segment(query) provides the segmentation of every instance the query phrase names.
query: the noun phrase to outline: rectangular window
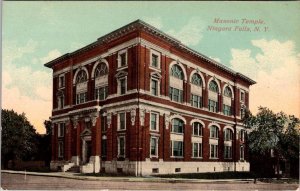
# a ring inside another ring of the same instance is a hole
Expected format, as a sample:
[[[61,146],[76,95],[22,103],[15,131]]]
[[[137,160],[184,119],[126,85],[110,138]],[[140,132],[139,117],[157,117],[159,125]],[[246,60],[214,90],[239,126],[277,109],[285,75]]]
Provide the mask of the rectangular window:
[[[244,118],[245,116],[245,110],[243,108],[240,110],[240,114],[241,118]]]
[[[172,152],[172,156],[178,157],[182,157],[183,155],[183,142],[181,141],[171,141],[172,146],[171,144]]]
[[[171,100],[177,102],[181,102],[182,104],[183,100],[183,90],[180,90],[176,88],[170,87],[169,94],[169,96]]]
[[[241,95],[240,99],[242,103],[243,102],[245,101],[245,93],[243,92],[242,91],[240,95]]]
[[[61,76],[59,76],[59,88],[65,87],[65,76],[63,75]]]
[[[105,100],[107,98],[108,92],[108,86],[104,86],[106,87],[102,87],[95,89],[95,99],[100,100]]]
[[[125,157],[125,137],[118,137],[118,157]]]
[[[193,95],[192,93],[191,98],[191,106],[198,108],[202,108],[202,97],[201,96]]]
[[[78,104],[85,103],[87,99],[87,93],[85,92],[81,93],[76,94],[76,104]]]
[[[211,100],[209,99],[208,107],[209,111],[214,112],[218,112],[218,102],[217,102],[213,100]]]
[[[216,145],[210,144],[210,158],[218,158],[218,145]]]
[[[120,94],[122,95],[126,93],[126,79],[124,78],[122,79],[120,79]]]
[[[244,146],[241,145],[240,148],[240,160],[244,160]]]
[[[65,127],[65,123],[60,123],[58,127],[58,137],[64,137]]]
[[[58,99],[58,109],[62,109],[64,106],[64,96],[60,96]]]
[[[152,61],[151,66],[152,66],[157,68],[158,66],[158,55],[152,54]]]
[[[193,143],[193,157],[197,158],[202,157],[202,143]]]
[[[239,134],[240,140],[241,141],[245,141],[245,130],[240,130]]]
[[[64,152],[64,144],[61,140],[58,144],[58,156],[59,158],[63,158]]]
[[[106,139],[102,139],[102,145],[101,143],[102,151],[101,149],[102,154],[101,155],[102,157],[106,157],[107,155],[107,140]]]
[[[231,159],[232,157],[232,147],[230,146],[225,146],[224,149],[224,158],[227,159]]]
[[[229,116],[231,115],[231,106],[230,106],[223,104],[223,114]]]
[[[124,111],[123,113],[119,113],[119,128],[117,129],[121,130],[125,130],[126,128],[126,114]]]
[[[151,137],[150,144],[150,148],[151,146],[150,151],[150,156],[158,156],[158,138],[154,137]]]
[[[158,131],[158,120],[159,122],[158,117],[159,115],[156,113],[151,113],[151,129],[149,130]]]
[[[119,66],[122,67],[127,65],[126,58],[126,52],[124,53],[119,54],[120,64]]]
[[[158,81],[153,79],[151,79],[151,94],[157,96],[158,94]]]

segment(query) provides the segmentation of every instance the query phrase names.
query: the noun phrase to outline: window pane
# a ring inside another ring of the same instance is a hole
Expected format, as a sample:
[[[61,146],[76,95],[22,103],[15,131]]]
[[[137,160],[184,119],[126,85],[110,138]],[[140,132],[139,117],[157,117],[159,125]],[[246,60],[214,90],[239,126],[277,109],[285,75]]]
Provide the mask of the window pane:
[[[125,152],[125,141],[123,137],[120,137],[119,140],[119,154],[120,156],[124,156]]]
[[[120,53],[120,65],[121,67],[126,65],[126,53],[122,53],[121,55]]]
[[[199,156],[198,153],[198,148],[199,150],[198,145],[198,143],[194,143],[193,146],[193,157],[198,157]]]
[[[156,150],[157,146],[156,148],[157,144],[157,139],[155,138],[151,138],[151,155],[155,155],[156,157],[157,153],[157,148]]]
[[[121,79],[120,81],[121,91],[120,90],[121,95],[125,94],[126,92],[126,80],[125,79]]]
[[[154,67],[158,67],[158,56],[154,54],[152,54],[152,66]]]
[[[125,123],[125,113],[121,113],[119,114],[120,122],[120,129],[122,130],[126,128]]]
[[[151,94],[154,95],[158,95],[157,91],[158,89],[158,82],[157,81],[152,79],[151,82]]]
[[[173,156],[183,156],[183,142],[179,141],[173,141]]]
[[[151,113],[151,130],[157,130],[157,114]]]

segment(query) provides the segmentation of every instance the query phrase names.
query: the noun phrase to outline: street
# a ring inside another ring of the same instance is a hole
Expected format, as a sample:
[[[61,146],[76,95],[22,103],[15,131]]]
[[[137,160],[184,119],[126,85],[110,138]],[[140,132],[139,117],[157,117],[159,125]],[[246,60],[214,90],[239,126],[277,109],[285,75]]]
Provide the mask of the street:
[[[271,184],[258,182],[257,184],[251,183],[193,183],[189,182],[185,183],[145,182],[123,181],[116,181],[88,180],[80,180],[65,178],[56,177],[38,176],[26,175],[26,180],[24,175],[19,174],[1,173],[1,185],[2,189],[17,190],[24,190],[28,189],[33,190],[89,190],[93,189],[98,190],[296,190],[299,186],[296,184]]]

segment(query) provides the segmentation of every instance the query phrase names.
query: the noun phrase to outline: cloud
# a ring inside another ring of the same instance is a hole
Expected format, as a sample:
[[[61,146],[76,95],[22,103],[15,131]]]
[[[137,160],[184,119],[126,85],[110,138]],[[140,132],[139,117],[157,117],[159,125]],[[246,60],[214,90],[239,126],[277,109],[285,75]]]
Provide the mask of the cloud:
[[[151,25],[152,25],[157,28],[160,29],[163,27],[162,21],[160,17],[145,17],[143,20]]]
[[[203,37],[202,33],[205,27],[205,26],[201,20],[197,18],[194,18],[190,19],[186,25],[185,25],[178,31],[173,30],[173,29],[168,31],[167,33],[174,37],[178,39],[184,44],[190,46],[194,46],[198,44],[202,38]]]
[[[55,50],[52,50],[47,54],[48,55],[40,59],[41,63],[44,64],[56,58],[57,58],[62,55],[57,49],[53,49]]]
[[[24,46],[18,46],[17,42],[15,41],[3,41],[3,58],[2,62],[4,66],[4,64],[9,64],[13,62],[15,60],[22,57],[24,54],[33,53],[37,48],[38,44],[37,42],[30,39]]]
[[[293,114],[299,117],[300,115],[300,79],[299,75],[300,69],[300,53],[296,54],[294,43],[291,41],[282,42],[275,40],[268,41],[264,39],[252,40],[251,42],[254,47],[259,48],[261,52],[251,56],[251,50],[245,50],[233,49],[231,50],[232,56],[231,64],[233,69],[242,73],[254,79],[258,83],[251,87],[250,96],[250,109],[256,114],[258,106],[264,106],[268,107],[276,112],[283,111],[289,114]]]
[[[232,60],[230,61],[231,65],[234,70],[247,75],[248,76],[252,78],[256,78],[257,74],[257,72],[259,69],[259,65],[255,59],[251,57],[251,50],[248,49],[244,50],[235,49],[231,49]]]
[[[4,109],[12,109],[18,113],[20,113],[24,112],[29,121],[32,123],[39,133],[45,133],[45,130],[43,124],[44,120],[48,119],[51,114],[51,109],[47,109],[47,108],[51,108],[51,100],[47,100],[47,101],[39,99],[32,99],[31,97],[23,95],[19,88],[18,87],[14,87],[8,88],[6,82],[9,82],[9,78],[11,78],[7,72],[6,71],[3,77],[3,82],[2,96],[3,94],[2,104]]]
[[[29,120],[40,133],[46,133],[42,122],[47,119],[48,119],[51,114],[52,102],[52,81],[51,72],[45,72],[43,67],[34,69],[32,62],[28,63],[30,61],[24,58],[28,56],[34,56],[36,48],[38,44],[30,40],[23,46],[18,46],[16,42],[5,44],[3,51],[3,62],[2,101],[3,108],[8,109],[12,109],[17,112],[20,113],[24,112]],[[57,56],[59,52],[55,50],[40,58],[36,57],[32,58],[33,63],[41,63]]]

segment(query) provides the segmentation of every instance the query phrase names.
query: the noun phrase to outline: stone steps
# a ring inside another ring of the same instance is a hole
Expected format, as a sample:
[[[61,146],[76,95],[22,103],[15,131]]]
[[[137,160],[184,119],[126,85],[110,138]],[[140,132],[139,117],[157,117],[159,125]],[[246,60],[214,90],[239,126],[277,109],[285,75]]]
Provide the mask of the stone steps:
[[[73,166],[66,171],[66,172],[70,172],[79,173],[80,171],[80,166]]]

